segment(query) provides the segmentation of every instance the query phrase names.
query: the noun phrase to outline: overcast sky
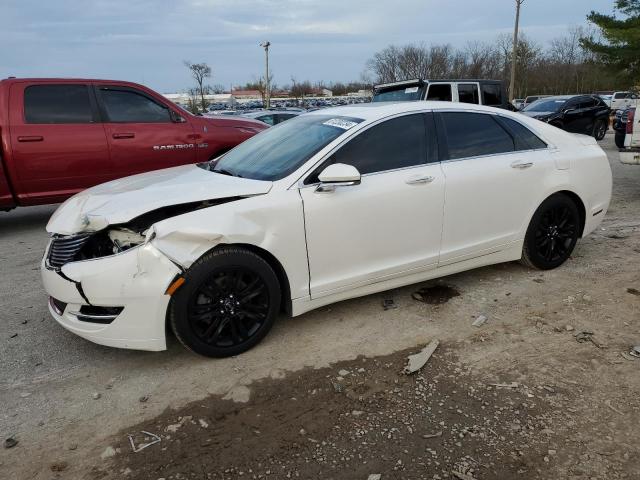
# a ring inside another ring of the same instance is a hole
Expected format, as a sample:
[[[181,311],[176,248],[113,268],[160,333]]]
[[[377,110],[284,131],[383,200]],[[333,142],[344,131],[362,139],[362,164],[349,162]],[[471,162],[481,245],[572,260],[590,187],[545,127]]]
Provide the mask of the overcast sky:
[[[389,44],[424,43],[447,43],[463,47],[468,41],[489,41],[500,33],[513,31],[515,0],[100,0],[0,0],[0,78],[11,76],[59,76],[94,77],[135,81],[165,93],[185,89],[193,83],[181,61],[206,62],[213,68],[212,84],[234,85],[258,78],[264,70],[264,51],[257,45],[264,39],[271,41],[271,65],[277,84],[289,83],[292,75],[298,80],[339,81],[358,80],[368,58]],[[586,24],[585,16],[592,10],[611,13],[614,0],[524,0],[521,19],[522,30],[542,45],[566,32],[569,27]]]

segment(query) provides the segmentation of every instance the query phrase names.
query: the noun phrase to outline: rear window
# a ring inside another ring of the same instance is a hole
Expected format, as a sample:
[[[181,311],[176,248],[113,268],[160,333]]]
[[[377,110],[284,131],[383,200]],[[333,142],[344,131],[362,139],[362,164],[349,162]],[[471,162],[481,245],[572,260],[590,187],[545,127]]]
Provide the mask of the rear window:
[[[514,142],[511,136],[491,115],[478,113],[455,112],[440,113],[445,131],[449,155],[449,159],[457,159],[512,152],[515,148]]]
[[[24,92],[24,108],[25,122],[31,124],[72,124],[91,123],[95,121],[91,105],[88,86],[76,84],[58,84],[56,85],[38,85],[28,86]]]
[[[498,115],[497,120],[509,130],[513,136],[516,150],[520,151],[525,150],[533,150],[546,148],[547,144],[525,126],[513,119]]]

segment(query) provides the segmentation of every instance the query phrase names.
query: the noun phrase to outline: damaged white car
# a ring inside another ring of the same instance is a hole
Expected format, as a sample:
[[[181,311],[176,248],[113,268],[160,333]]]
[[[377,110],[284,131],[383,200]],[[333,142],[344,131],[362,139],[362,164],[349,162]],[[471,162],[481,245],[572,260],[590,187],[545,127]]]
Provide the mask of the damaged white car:
[[[556,268],[568,259],[578,239],[595,229],[607,211],[611,194],[611,171],[605,154],[591,137],[570,134],[536,120],[502,110],[472,105],[430,102],[369,104],[321,110],[297,117],[253,137],[213,162],[158,171],[114,181],[88,190],[68,200],[55,212],[47,227],[52,237],[42,261],[42,275],[52,315],[63,327],[93,342],[116,347],[150,350],[165,350],[169,327],[186,347],[200,354],[217,357],[239,354],[257,344],[269,331],[280,312],[295,316],[326,304],[495,263],[517,260],[541,269]]]

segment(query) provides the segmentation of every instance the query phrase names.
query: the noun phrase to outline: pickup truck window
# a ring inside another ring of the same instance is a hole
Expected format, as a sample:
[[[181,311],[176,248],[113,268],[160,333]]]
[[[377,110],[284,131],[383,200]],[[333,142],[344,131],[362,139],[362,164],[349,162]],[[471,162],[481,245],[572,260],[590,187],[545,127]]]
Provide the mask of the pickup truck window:
[[[26,87],[24,94],[24,110],[25,122],[29,124],[67,124],[90,123],[95,121],[87,85],[73,84],[58,84],[54,85],[34,85]]]
[[[427,95],[427,100],[442,101],[452,101],[451,84],[430,84]]]
[[[170,113],[168,108],[154,101],[144,94],[131,89],[123,89],[111,87],[100,87],[99,90],[101,102],[108,121],[116,123],[171,123]]]
[[[478,88],[477,84],[458,84],[458,88],[459,102],[464,103],[479,104],[479,95]]]
[[[498,106],[502,105],[502,100],[501,89],[498,84],[484,84],[481,86],[483,98],[483,103],[488,106]]]

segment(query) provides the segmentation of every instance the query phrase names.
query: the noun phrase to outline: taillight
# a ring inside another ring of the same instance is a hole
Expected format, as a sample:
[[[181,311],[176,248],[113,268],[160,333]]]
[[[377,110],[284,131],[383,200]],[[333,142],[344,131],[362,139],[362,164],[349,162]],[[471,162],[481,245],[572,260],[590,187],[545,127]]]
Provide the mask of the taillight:
[[[628,116],[626,126],[626,133],[628,134],[632,134],[633,132],[635,116],[635,108],[633,108],[628,110]]]

